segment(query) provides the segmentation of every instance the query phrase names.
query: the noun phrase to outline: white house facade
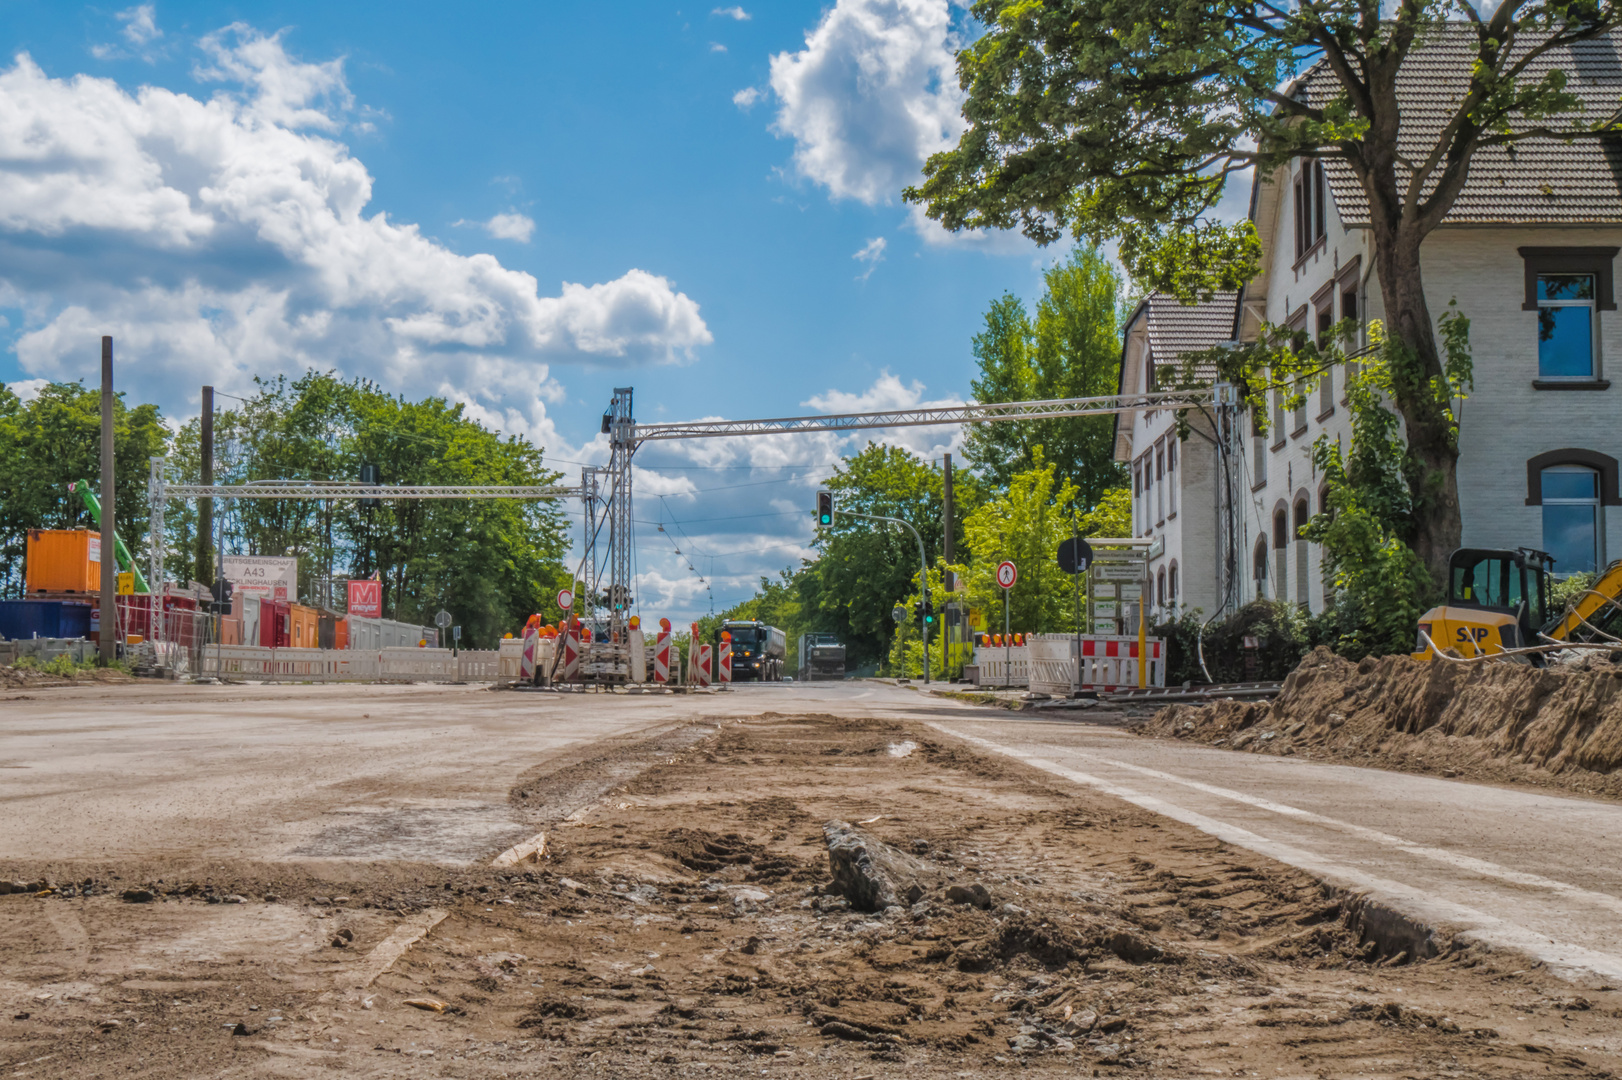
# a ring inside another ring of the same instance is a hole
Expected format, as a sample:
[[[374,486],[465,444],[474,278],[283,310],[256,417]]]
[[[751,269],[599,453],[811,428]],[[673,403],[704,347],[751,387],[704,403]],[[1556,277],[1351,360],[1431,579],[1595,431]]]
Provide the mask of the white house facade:
[[[1537,548],[1553,554],[1557,575],[1599,568],[1622,554],[1622,500],[1618,493],[1618,461],[1622,456],[1622,384],[1613,388],[1606,361],[1622,375],[1622,312],[1618,312],[1614,270],[1622,242],[1622,148],[1597,143],[1550,142],[1524,143],[1513,157],[1498,149],[1481,152],[1452,211],[1421,247],[1428,310],[1438,319],[1453,300],[1469,320],[1475,384],[1460,408],[1459,484],[1464,547]],[[1350,423],[1345,400],[1346,364],[1308,386],[1305,407],[1286,412],[1280,395],[1271,400],[1265,436],[1251,418],[1219,412],[1223,440],[1204,490],[1190,490],[1191,474],[1181,474],[1180,504],[1215,505],[1219,517],[1209,536],[1182,535],[1180,567],[1217,568],[1207,584],[1184,571],[1180,601],[1213,614],[1262,595],[1323,610],[1329,594],[1317,546],[1299,538],[1298,528],[1324,507],[1323,477],[1313,463],[1312,447],[1321,437],[1349,446]],[[1360,346],[1382,308],[1363,191],[1343,164],[1297,159],[1254,187],[1251,214],[1264,248],[1260,271],[1237,298],[1233,338],[1255,341],[1264,322],[1316,334],[1349,317],[1360,323]],[[1597,114],[1608,114],[1622,90],[1615,41],[1600,39],[1550,55]],[[1405,108],[1421,112],[1457,97],[1467,52],[1425,65],[1399,86]],[[1174,533],[1150,514],[1138,535],[1164,536],[1170,551]],[[1295,92],[1311,94],[1310,73]]]

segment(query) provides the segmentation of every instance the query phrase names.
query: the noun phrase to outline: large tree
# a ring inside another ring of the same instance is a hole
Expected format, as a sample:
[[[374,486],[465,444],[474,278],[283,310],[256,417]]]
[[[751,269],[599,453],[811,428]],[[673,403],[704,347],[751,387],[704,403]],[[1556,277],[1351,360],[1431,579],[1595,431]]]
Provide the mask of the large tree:
[[[1118,238],[1123,261],[1140,285],[1191,297],[1241,285],[1254,272],[1259,243],[1249,225],[1223,226],[1211,216],[1229,178],[1253,167],[1264,180],[1292,158],[1329,159],[1361,188],[1367,211],[1388,333],[1403,351],[1392,371],[1391,397],[1404,422],[1415,518],[1414,549],[1438,577],[1461,534],[1456,472],[1457,423],[1421,273],[1420,246],[1454,206],[1480,153],[1534,139],[1595,139],[1616,130],[1615,109],[1587,113],[1548,53],[1613,30],[1620,16],[1610,0],[1509,0],[1481,9],[1461,0],[977,0],[971,12],[986,32],[957,55],[968,126],[957,146],[928,160],[923,184],[905,193],[948,229],[1017,227],[1044,244],[1070,230],[1095,243]],[[1401,113],[1398,88],[1405,66],[1428,52],[1450,81],[1421,116]]]
[[[1020,299],[1008,294],[993,302],[985,317],[985,329],[972,341],[980,372],[970,388],[975,399],[985,403],[1104,395],[1115,392],[1119,373],[1121,308],[1124,283],[1115,267],[1096,249],[1080,249],[1044,273],[1044,291],[1033,323]],[[1124,468],[1113,460],[1114,428],[1110,417],[1082,417],[970,426],[965,437],[965,455],[987,479],[1005,488],[1015,475],[1035,467],[1037,446],[1073,487],[1084,508],[1094,507],[1107,491],[1124,483]]]

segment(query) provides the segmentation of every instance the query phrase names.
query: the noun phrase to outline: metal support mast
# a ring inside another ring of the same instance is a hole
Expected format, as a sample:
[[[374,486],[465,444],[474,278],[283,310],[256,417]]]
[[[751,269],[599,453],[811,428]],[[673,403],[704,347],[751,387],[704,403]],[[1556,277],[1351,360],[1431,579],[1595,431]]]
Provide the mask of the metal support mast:
[[[609,412],[605,418],[610,439],[609,486],[609,583],[608,596],[611,626],[615,640],[625,642],[632,601],[631,550],[633,530],[631,460],[637,446],[635,422],[633,416],[633,388],[615,388]]]

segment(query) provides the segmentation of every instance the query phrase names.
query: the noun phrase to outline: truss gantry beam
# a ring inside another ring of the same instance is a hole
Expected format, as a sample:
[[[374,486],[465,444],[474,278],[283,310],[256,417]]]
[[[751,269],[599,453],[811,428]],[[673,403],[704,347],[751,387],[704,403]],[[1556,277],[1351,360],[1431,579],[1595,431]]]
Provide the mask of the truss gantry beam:
[[[261,498],[321,500],[334,499],[519,499],[524,500],[578,498],[583,494],[580,487],[534,486],[472,486],[325,484],[311,484],[294,482],[238,485],[205,485],[163,484],[163,495],[169,498]]]
[[[1209,404],[1214,400],[1211,388],[1138,394],[989,404],[970,403],[945,407],[733,421],[699,421],[680,423],[642,424],[632,422],[628,436],[633,443],[661,440],[851,430],[882,428],[1113,415],[1166,408],[1191,408]]]

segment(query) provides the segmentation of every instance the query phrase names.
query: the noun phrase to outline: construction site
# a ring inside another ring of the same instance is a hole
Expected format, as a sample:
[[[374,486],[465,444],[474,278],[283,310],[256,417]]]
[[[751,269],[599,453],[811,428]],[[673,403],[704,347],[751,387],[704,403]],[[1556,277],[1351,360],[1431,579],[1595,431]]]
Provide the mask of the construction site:
[[[941,633],[958,665],[950,682],[847,677],[838,641],[732,621],[711,641],[644,624],[631,606],[630,456],[642,439],[966,419],[978,405],[926,416],[885,413],[710,425],[636,425],[623,389],[603,421],[620,450],[568,490],[406,489],[368,484],[171,485],[151,469],[151,537],[173,498],[572,498],[588,508],[574,591],[487,650],[460,650],[449,629],[384,620],[355,580],[344,611],[164,579],[161,543],[140,575],[115,531],[38,539],[40,587],[4,612],[35,627],[0,645],[0,760],[9,815],[0,873],[8,933],[0,944],[0,1053],[9,1076],[833,1076],[1126,1075],[1603,1077],[1622,1069],[1622,713],[1609,574],[1548,625],[1528,626],[1527,604],[1496,613],[1479,586],[1427,617],[1419,653],[1354,664],[1319,649],[1278,683],[1168,687],[1168,641],[1147,633],[1145,544],[1105,538],[1058,555],[1100,617],[1073,634]],[[1008,415],[1132,411],[1177,400],[1138,397],[1024,403]],[[1474,552],[1475,582],[1510,572],[1537,575],[1535,559]],[[101,669],[52,663],[107,648],[123,663]]]

